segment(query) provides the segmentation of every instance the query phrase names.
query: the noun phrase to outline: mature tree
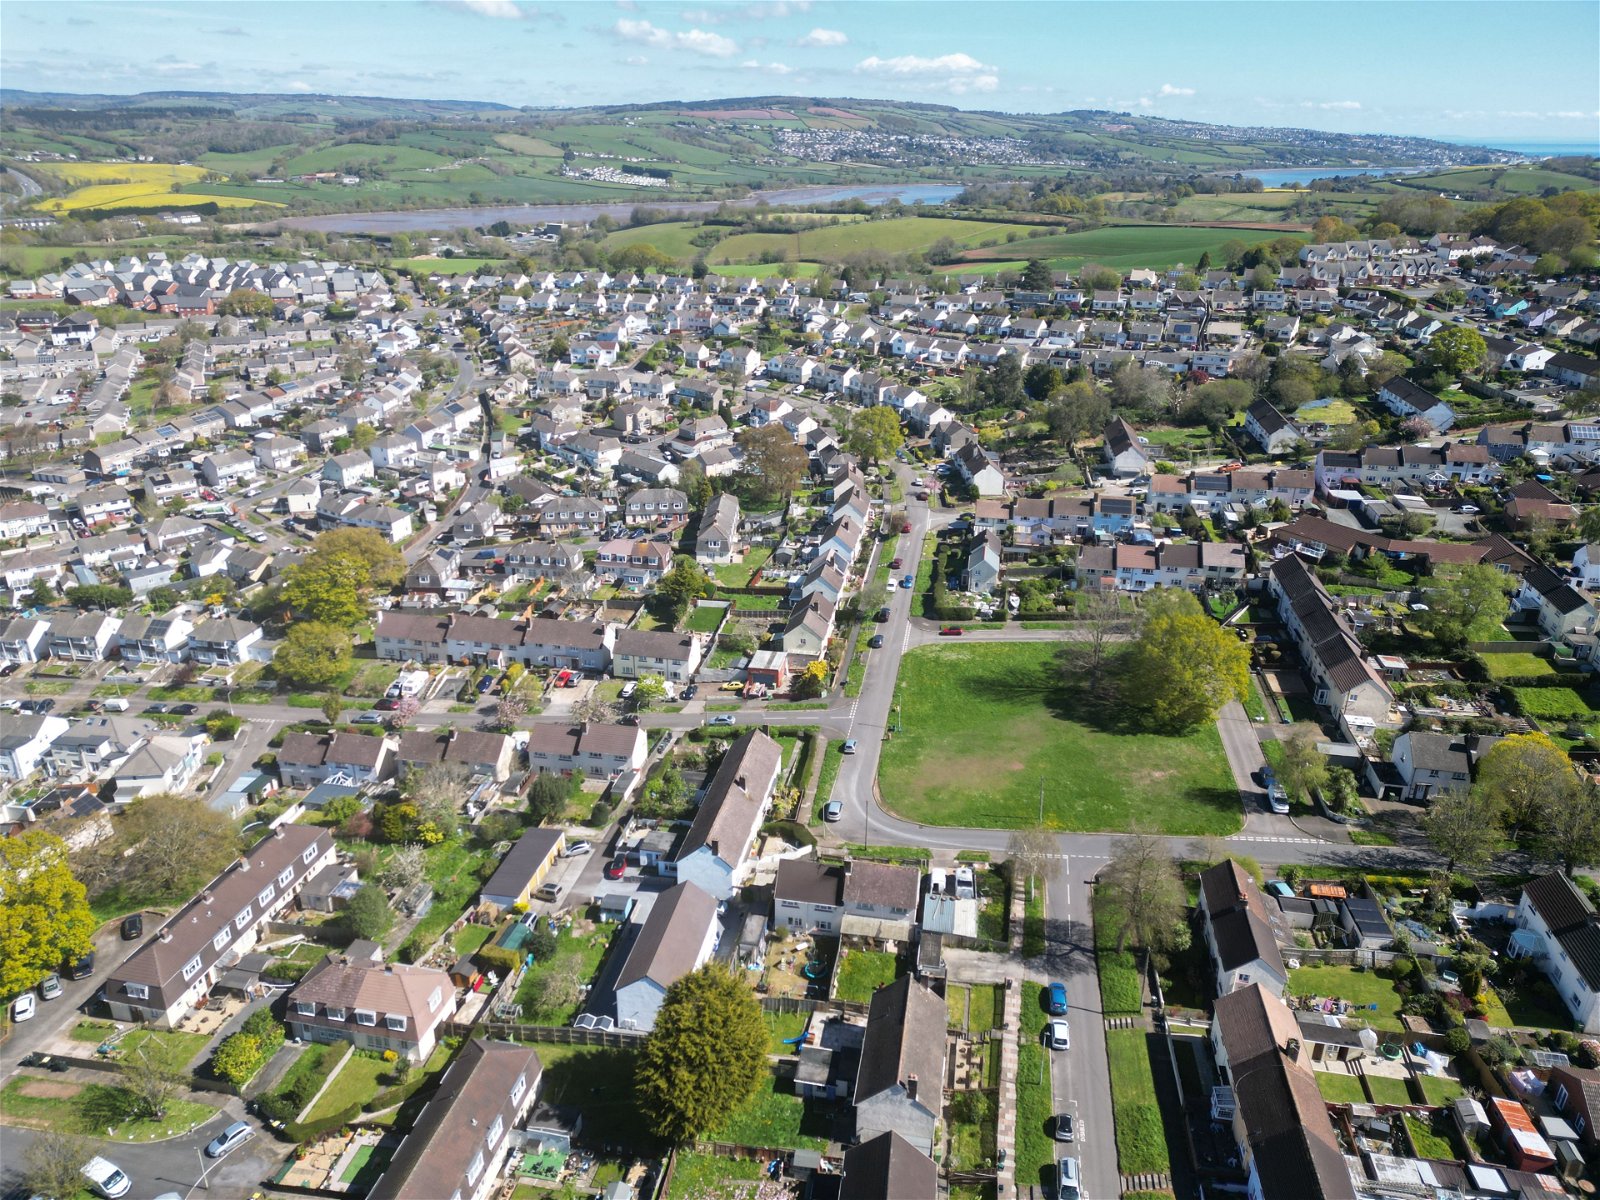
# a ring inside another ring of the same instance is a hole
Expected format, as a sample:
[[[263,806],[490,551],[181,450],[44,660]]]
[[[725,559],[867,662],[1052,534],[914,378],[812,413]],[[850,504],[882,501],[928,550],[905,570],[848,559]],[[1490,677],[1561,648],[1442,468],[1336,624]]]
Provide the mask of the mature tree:
[[[674,565],[658,583],[654,595],[659,607],[674,626],[681,622],[694,601],[711,595],[714,590],[714,583],[704,569],[691,557],[679,555]]]
[[[1494,745],[1480,760],[1473,792],[1502,812],[1514,840],[1526,829],[1537,830],[1579,784],[1567,754],[1544,733],[1510,735]]]
[[[0,841],[0,995],[10,996],[33,985],[64,961],[75,961],[91,948],[96,922],[87,905],[85,887],[74,876],[68,862],[67,847],[61,839],[43,830],[33,829]]]
[[[307,689],[326,687],[340,677],[348,667],[352,657],[351,637],[343,628],[325,622],[308,620],[292,624],[273,658],[274,671],[278,679],[292,688]]]
[[[1280,740],[1283,750],[1283,763],[1279,778],[1290,797],[1303,796],[1326,785],[1329,775],[1327,759],[1317,747],[1322,735],[1320,728],[1309,722],[1301,722],[1292,726]]]
[[[1509,602],[1505,588],[1506,577],[1490,565],[1470,565],[1439,577],[1437,586],[1427,589],[1427,609],[1412,614],[1414,623],[1447,647],[1453,649],[1464,647],[1468,642],[1490,636],[1503,622],[1508,612]]]
[[[185,1075],[158,1060],[148,1057],[140,1046],[122,1065],[121,1070],[123,1085],[134,1099],[137,1116],[147,1120],[158,1120],[165,1116],[172,1102],[186,1087]]]
[[[168,793],[157,793],[134,799],[118,822],[116,836],[98,848],[119,861],[121,879],[128,893],[157,900],[179,898],[193,893],[200,885],[220,873],[236,856],[239,844],[232,819],[195,798]]]
[[[1047,882],[1057,873],[1060,861],[1057,833],[1041,825],[1017,829],[1008,838],[1007,852],[1016,877],[1028,879],[1037,878]]]
[[[281,597],[298,621],[310,621],[342,628],[353,626],[368,614],[362,591],[368,586],[369,573],[363,562],[354,555],[346,553],[314,554],[286,570]]]
[[[1083,677],[1089,696],[1094,697],[1102,695],[1109,677],[1108,672],[1113,646],[1126,638],[1133,624],[1122,597],[1113,590],[1087,589],[1077,593],[1075,612],[1078,617],[1081,640],[1063,644],[1060,653],[1063,669],[1069,679]]]
[[[22,1177],[29,1193],[39,1196],[76,1196],[83,1190],[84,1180],[80,1169],[92,1155],[92,1149],[81,1137],[58,1127],[48,1127],[35,1133],[26,1150],[21,1153]]]
[[[1026,264],[1021,279],[1022,287],[1032,291],[1049,291],[1053,286],[1053,275],[1048,265],[1039,259],[1029,259]]]
[[[1186,896],[1177,866],[1161,839],[1146,832],[1135,832],[1117,842],[1110,861],[1098,877],[1102,897],[1108,900],[1119,920],[1116,949],[1122,953],[1130,942],[1149,951],[1159,951],[1175,943],[1184,928]]]
[[[580,959],[569,956],[554,961],[536,975],[529,984],[529,991],[524,1003],[524,1014],[529,1017],[546,1017],[552,1014],[568,1014],[581,998],[584,979]]]
[[[722,963],[715,960],[670,985],[655,1024],[636,1060],[635,1085],[641,1110],[656,1135],[674,1144],[683,1144],[711,1130],[749,1100],[767,1077],[765,1023],[753,992]]]
[[[635,689],[631,698],[635,711],[642,713],[650,711],[666,699],[666,685],[662,677],[657,675],[645,675],[636,681]]]
[[[1446,791],[1432,798],[1420,824],[1434,850],[1447,860],[1446,872],[1453,873],[1458,867],[1471,873],[1486,864],[1492,855],[1499,837],[1499,803],[1494,797],[1479,790]]]
[[[68,588],[65,593],[65,598],[77,608],[88,610],[101,610],[124,607],[132,601],[132,591],[126,588],[114,585],[92,584]]]
[[[511,692],[500,699],[496,706],[494,724],[503,731],[513,730],[521,719],[527,715],[528,703],[520,693]]]
[[[320,704],[320,710],[330,724],[336,723],[344,709],[345,705],[343,697],[335,692],[328,692],[322,698]]]
[[[383,888],[371,883],[366,883],[352,896],[344,913],[344,924],[353,936],[380,942],[393,926],[394,914]]]
[[[1545,858],[1559,863],[1569,878],[1579,868],[1600,862],[1600,794],[1592,784],[1580,783],[1573,787],[1558,792],[1547,808],[1537,830],[1537,846]]]
[[[793,677],[791,688],[792,695],[798,699],[812,699],[821,696],[826,688],[830,673],[827,662],[821,658],[807,664],[803,670]]]
[[[381,589],[393,588],[403,580],[406,569],[406,562],[400,550],[376,530],[360,528],[336,528],[319,534],[312,547],[312,557],[323,555],[351,555],[366,566],[368,586]]]
[[[1176,731],[1188,730],[1212,719],[1225,702],[1248,694],[1249,654],[1243,645],[1203,612],[1194,596],[1186,591],[1164,590],[1148,594],[1139,632],[1125,658],[1124,692],[1126,701],[1154,729]]]
[[[1576,528],[1579,537],[1586,543],[1600,542],[1600,503],[1585,508],[1579,517]]]
[[[424,848],[419,845],[406,845],[400,847],[383,865],[378,874],[379,881],[386,888],[402,893],[424,880],[428,863]]]
[[[710,501],[715,494],[715,489],[710,479],[706,476],[703,466],[698,459],[690,458],[680,463],[677,485],[684,493],[691,506],[696,509],[703,509]]]
[[[1055,391],[1049,398],[1045,414],[1053,437],[1070,445],[1085,436],[1102,428],[1110,416],[1111,408],[1109,395],[1086,380],[1076,380]]]
[[[564,811],[571,793],[571,786],[566,776],[541,770],[531,781],[528,792],[528,810],[531,821],[537,825],[556,820]]]
[[[459,813],[471,791],[472,783],[469,771],[455,763],[439,763],[407,774],[402,789],[405,796],[417,806],[419,819],[446,837],[453,835],[458,827]]]
[[[1486,359],[1486,345],[1482,335],[1470,327],[1459,325],[1449,325],[1433,335],[1428,344],[1426,355],[1428,363],[1436,369],[1452,375],[1460,375],[1480,369]]]
[[[743,473],[752,494],[761,499],[791,495],[805,478],[809,460],[806,452],[780,423],[773,423],[760,427],[741,430],[736,439],[744,455]]]
[[[893,456],[904,443],[904,435],[899,418],[893,409],[886,406],[879,405],[859,410],[850,420],[844,439],[845,448],[871,465]]]

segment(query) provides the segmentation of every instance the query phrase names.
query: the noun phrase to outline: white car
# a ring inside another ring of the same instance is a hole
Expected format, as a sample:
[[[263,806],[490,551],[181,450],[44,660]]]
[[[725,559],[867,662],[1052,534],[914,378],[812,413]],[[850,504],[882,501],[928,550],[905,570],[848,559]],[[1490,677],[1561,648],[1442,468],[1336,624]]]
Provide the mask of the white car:
[[[1070,1028],[1067,1020],[1063,1018],[1053,1018],[1047,1024],[1045,1030],[1045,1036],[1047,1044],[1051,1050],[1070,1050]]]
[[[104,1158],[97,1156],[80,1168],[81,1173],[87,1178],[95,1192],[106,1200],[114,1200],[127,1194],[131,1187],[131,1180],[114,1164]]]
[[[13,1021],[20,1022],[31,1019],[35,1016],[37,1008],[37,1000],[32,991],[22,993],[17,997],[13,1005],[12,1012]]]
[[[858,746],[857,740],[852,738],[845,741],[841,747],[841,753],[847,755],[851,755],[856,753]]]

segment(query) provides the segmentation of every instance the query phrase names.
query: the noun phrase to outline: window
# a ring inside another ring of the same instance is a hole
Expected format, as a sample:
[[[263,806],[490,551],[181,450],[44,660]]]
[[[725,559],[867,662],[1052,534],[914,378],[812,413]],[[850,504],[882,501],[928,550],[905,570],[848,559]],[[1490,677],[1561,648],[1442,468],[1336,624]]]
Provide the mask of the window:
[[[355,1012],[355,1020],[358,1025],[369,1026],[375,1026],[377,1020],[375,1012],[368,1010],[363,1010],[357,1009]]]
[[[244,930],[251,920],[253,915],[253,910],[251,906],[247,906],[235,917],[234,922],[235,928],[240,931]]]
[[[327,1005],[325,1010],[327,1017],[331,1020],[342,1021],[346,1019],[346,1009],[342,1006]]]
[[[287,887],[291,883],[294,872],[293,866],[289,866],[284,869],[278,877],[277,882],[278,886]]]
[[[518,1104],[525,1093],[527,1088],[527,1079],[526,1074],[520,1074],[516,1080],[510,1093],[510,1098],[514,1106]]]
[[[442,1001],[442,988],[436,987],[429,996],[428,1003],[428,1007],[430,1012],[436,1011]]]
[[[127,996],[134,999],[147,999],[149,995],[149,989],[147,985],[139,983],[130,983],[124,984],[124,989]]]
[[[231,939],[232,935],[232,931],[227,925],[223,925],[213,939],[213,945],[214,949],[221,950]]]
[[[307,848],[302,855],[302,862],[308,865],[314,861],[317,855],[318,846],[314,845]]]
[[[270,884],[258,893],[257,902],[265,909],[276,895],[276,889],[274,885]]]
[[[485,1164],[483,1152],[480,1150],[469,1165],[467,1171],[467,1180],[469,1185],[475,1184],[478,1177],[482,1174]]]
[[[185,981],[192,979],[194,976],[200,972],[202,965],[200,957],[196,956],[187,963],[182,969],[182,975]]]
[[[488,1132],[486,1143],[489,1149],[493,1150],[500,1140],[504,1132],[504,1116],[498,1113]]]
[[[395,1031],[405,1031],[407,1024],[407,1017],[403,1015],[387,1014],[385,1017],[385,1025],[387,1029]]]
[[[315,1016],[316,1006],[314,1002],[306,1001],[297,1001],[295,1004],[296,1014],[303,1016]]]

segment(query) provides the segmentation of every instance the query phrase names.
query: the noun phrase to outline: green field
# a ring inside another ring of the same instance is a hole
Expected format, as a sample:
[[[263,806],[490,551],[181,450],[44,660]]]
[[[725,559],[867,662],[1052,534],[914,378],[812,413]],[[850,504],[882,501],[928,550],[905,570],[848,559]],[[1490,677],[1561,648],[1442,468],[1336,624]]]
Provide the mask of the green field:
[[[1249,243],[1283,235],[1274,232],[1182,226],[1153,225],[1147,226],[1117,226],[1060,234],[984,250],[967,251],[962,260],[967,264],[987,263],[994,269],[1006,269],[1000,262],[1039,257],[1058,269],[1072,269],[1090,261],[1120,272],[1139,267],[1158,269],[1184,264],[1193,265],[1204,252],[1216,257],[1226,242],[1240,240]]]
[[[1480,654],[1491,679],[1498,680],[1520,677],[1534,677],[1555,674],[1555,668],[1548,658],[1530,653],[1516,652],[1492,652]]]
[[[1047,825],[1069,831],[1121,830],[1139,821],[1173,835],[1228,834],[1241,828],[1240,802],[1214,724],[1181,738],[1122,730],[1105,708],[1078,703],[1053,671],[1055,643],[993,643],[985,645],[920,647],[903,656],[898,689],[901,726],[883,750],[879,781],[885,804],[899,815],[936,825],[1012,828],[1035,823],[1042,781]]]
[[[937,241],[948,238],[961,246],[973,247],[993,239],[1004,245],[1008,234],[1015,233],[1025,241],[1009,243],[1013,246],[1041,244],[1047,239],[1026,240],[1028,234],[1038,232],[1040,227],[1004,222],[970,221],[951,218],[918,216],[847,222],[839,225],[804,230],[791,234],[769,233],[736,234],[719,242],[709,253],[708,261],[714,264],[752,262],[767,253],[787,253],[797,260],[835,261],[868,249],[890,254],[924,252]]]
[[[1535,166],[1482,166],[1443,171],[1426,175],[1410,176],[1400,182],[1401,186],[1433,191],[1468,191],[1491,188],[1498,192],[1513,195],[1538,195],[1547,189],[1596,190],[1596,181]]]
[[[1161,1112],[1156,1095],[1145,1030],[1135,1028],[1106,1031],[1106,1039],[1119,1170],[1124,1175],[1142,1173],[1165,1173],[1171,1169]]]

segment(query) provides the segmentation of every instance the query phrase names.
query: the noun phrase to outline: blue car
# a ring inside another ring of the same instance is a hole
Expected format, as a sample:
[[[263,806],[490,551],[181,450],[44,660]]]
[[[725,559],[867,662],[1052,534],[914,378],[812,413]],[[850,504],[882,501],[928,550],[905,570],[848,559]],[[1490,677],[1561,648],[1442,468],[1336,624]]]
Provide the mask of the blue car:
[[[915,575],[907,574],[902,578],[902,588],[905,590],[910,590],[914,587],[915,579]]]
[[[1048,1012],[1052,1015],[1062,1015],[1068,1013],[1068,1002],[1066,990],[1064,984],[1060,982],[1054,982],[1049,985],[1047,996],[1047,1002]]]

